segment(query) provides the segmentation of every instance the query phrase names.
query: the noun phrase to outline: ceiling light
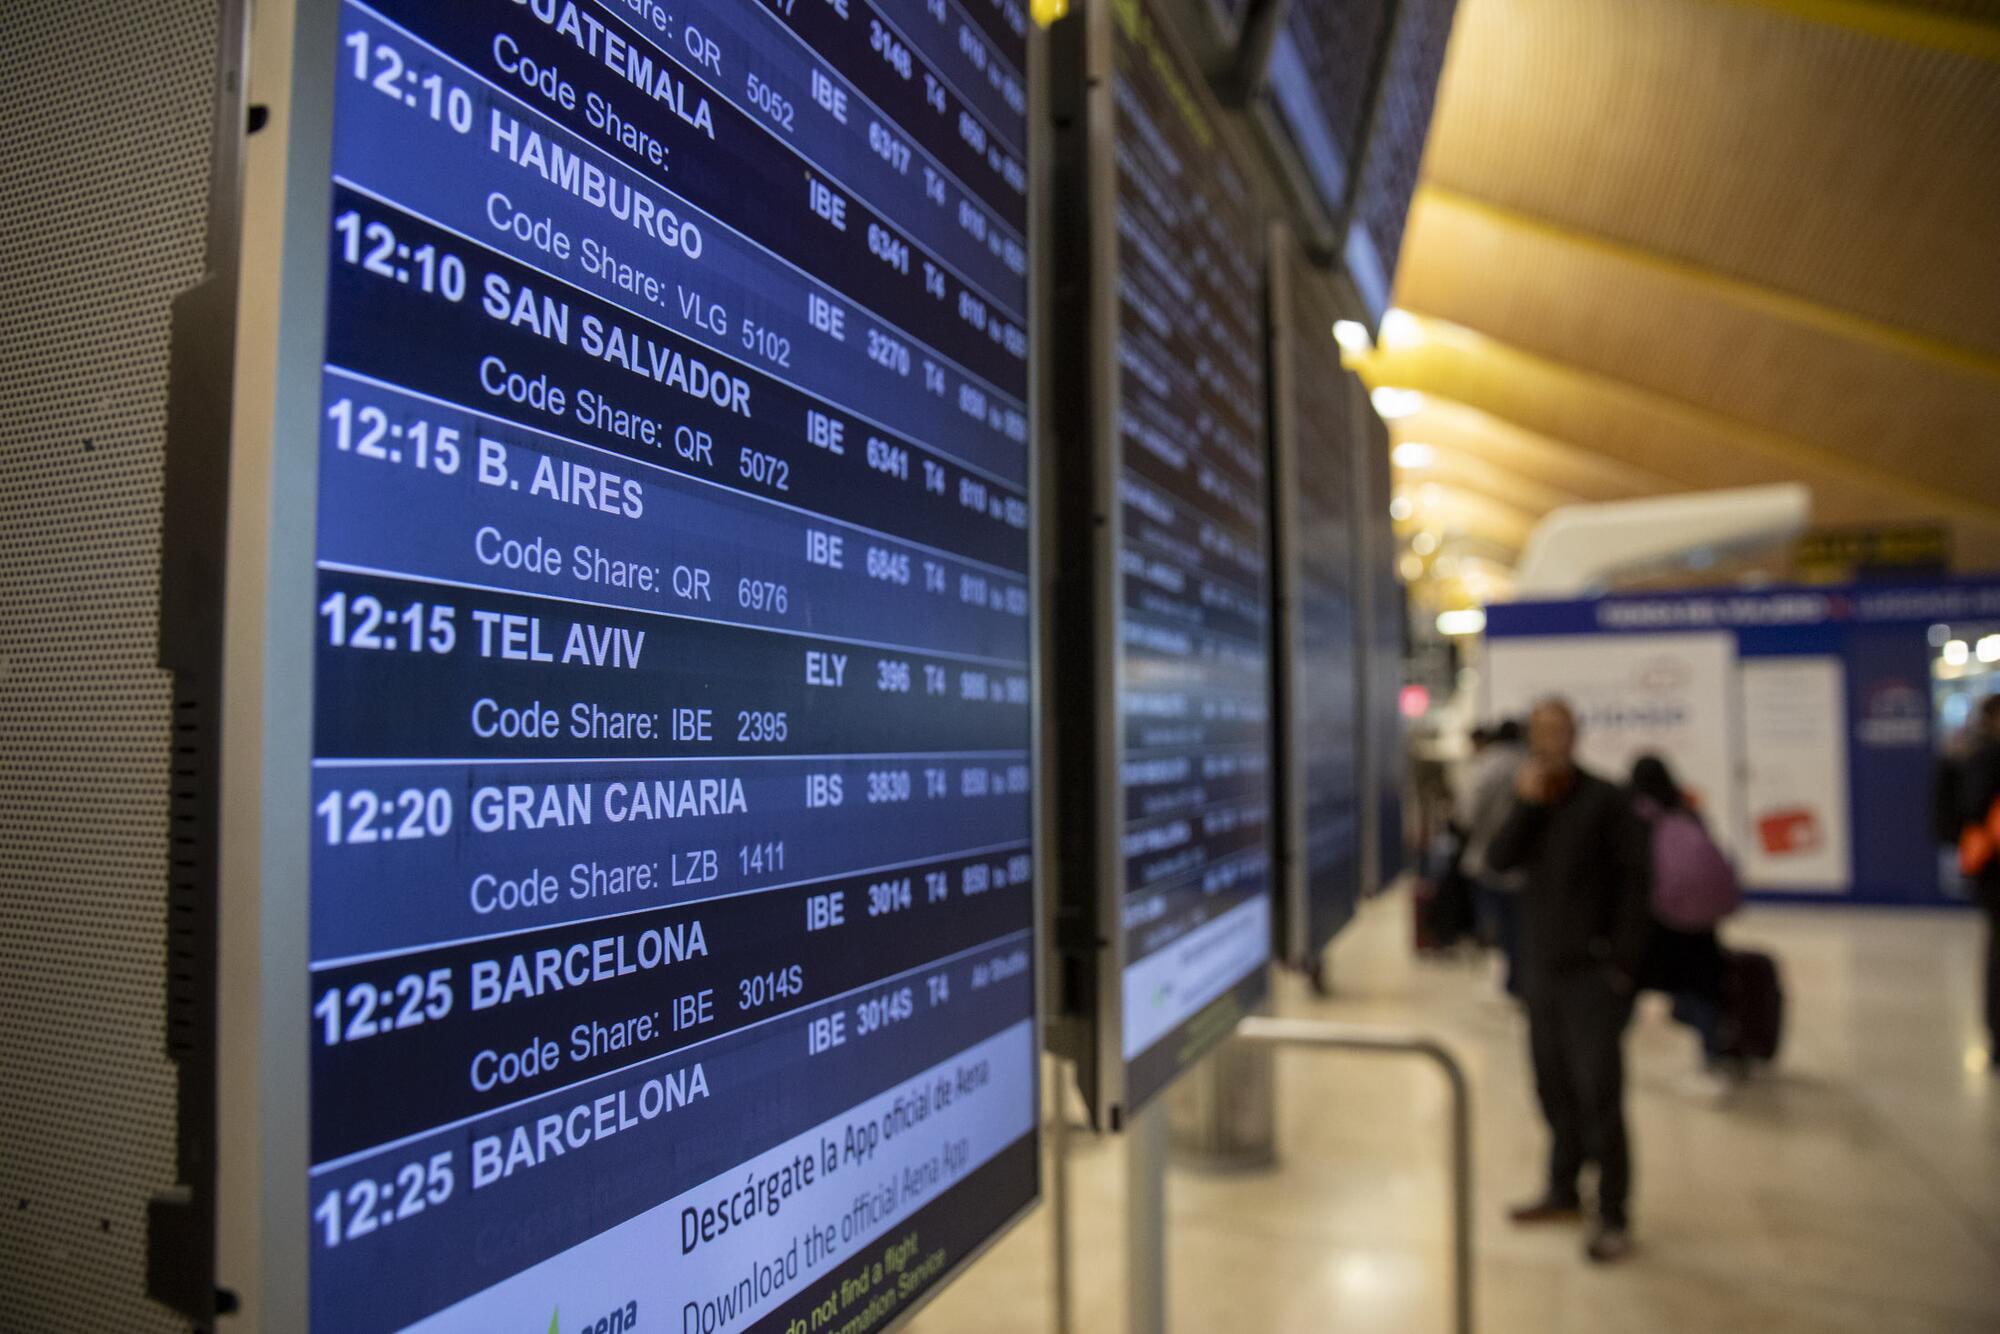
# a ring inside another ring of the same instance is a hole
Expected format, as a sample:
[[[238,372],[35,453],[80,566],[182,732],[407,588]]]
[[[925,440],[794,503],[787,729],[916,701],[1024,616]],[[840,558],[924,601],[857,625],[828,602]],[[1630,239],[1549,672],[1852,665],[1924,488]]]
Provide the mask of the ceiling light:
[[[1392,453],[1393,463],[1399,468],[1415,470],[1428,468],[1436,462],[1437,452],[1433,445],[1419,441],[1404,441],[1395,446]]]
[[[1333,322],[1332,331],[1334,339],[1343,352],[1353,356],[1364,356],[1372,350],[1372,341],[1366,325],[1354,320],[1343,319]]]
[[[1398,571],[1404,583],[1413,583],[1423,576],[1425,568],[1423,559],[1413,553],[1405,553],[1399,558]]]
[[[1438,535],[1429,529],[1417,533],[1411,540],[1412,549],[1419,555],[1428,556],[1437,550],[1439,543]]]
[[[1400,350],[1416,346],[1426,340],[1420,320],[1408,311],[1393,307],[1385,312],[1380,325],[1380,341],[1384,350]]]
[[[1398,522],[1406,521],[1411,518],[1414,511],[1414,504],[1408,496],[1398,495],[1390,501],[1389,512],[1392,519]]]
[[[1486,613],[1480,607],[1440,612],[1435,620],[1438,633],[1448,636],[1476,635],[1484,631],[1486,623]]]
[[[1970,655],[1969,647],[1965,640],[1954,639],[1949,641],[1943,646],[1942,655],[1943,661],[1949,665],[1958,666],[1966,664]]]
[[[2000,634],[1990,634],[1980,638],[1976,643],[1975,648],[1976,656],[1981,663],[1991,663],[2000,662]]]
[[[1371,391],[1371,401],[1378,415],[1385,420],[1395,420],[1409,416],[1421,410],[1424,405],[1424,396],[1417,390],[1388,386],[1379,386]]]

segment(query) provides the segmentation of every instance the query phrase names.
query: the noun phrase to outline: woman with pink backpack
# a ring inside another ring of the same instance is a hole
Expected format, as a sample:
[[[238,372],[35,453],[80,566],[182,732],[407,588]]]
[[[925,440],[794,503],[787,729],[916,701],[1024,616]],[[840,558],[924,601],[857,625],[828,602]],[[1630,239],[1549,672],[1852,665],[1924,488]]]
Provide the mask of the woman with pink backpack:
[[[1640,985],[1672,995],[1674,1017],[1700,1034],[1705,1067],[1710,1075],[1731,1076],[1739,1073],[1739,1056],[1723,1031],[1724,954],[1717,936],[1717,925],[1740,907],[1741,893],[1735,874],[1663,760],[1649,753],[1635,762],[1629,782],[1634,808],[1652,831],[1651,905],[1654,928]]]

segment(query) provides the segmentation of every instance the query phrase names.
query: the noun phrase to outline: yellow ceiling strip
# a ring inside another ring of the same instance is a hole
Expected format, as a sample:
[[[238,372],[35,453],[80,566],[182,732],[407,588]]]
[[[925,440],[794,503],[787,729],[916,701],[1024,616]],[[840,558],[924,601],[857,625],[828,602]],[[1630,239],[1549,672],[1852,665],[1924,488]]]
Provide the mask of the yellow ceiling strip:
[[[1424,374],[1398,374],[1405,369],[1422,371],[1421,361],[1434,346],[1494,364],[1520,382],[1567,383],[1584,391],[1622,401],[1639,413],[1665,419],[1720,440],[1731,441],[1776,463],[1781,470],[1809,480],[1815,473],[1885,495],[1899,495],[1908,503],[1983,524],[2000,524],[2000,507],[1931,486],[1780,433],[1756,427],[1702,406],[1593,370],[1538,354],[1448,321],[1418,315],[1425,343],[1403,351],[1376,349],[1358,370],[1368,385],[1393,384],[1452,402],[1465,402],[1427,386]],[[1503,421],[1511,420],[1482,403],[1467,404]]]
[[[2000,25],[1969,19],[1929,13],[1885,0],[1724,0],[1731,4],[1776,12],[1810,22],[1850,29],[1867,35],[2000,64]]]
[[[1563,225],[1438,185],[1424,184],[1417,193],[1418,204],[1471,216],[1492,226],[1523,233],[1661,273],[1739,305],[1803,327],[1965,373],[2000,379],[2000,357],[1829,306],[1790,293],[1726,275],[1703,265]]]

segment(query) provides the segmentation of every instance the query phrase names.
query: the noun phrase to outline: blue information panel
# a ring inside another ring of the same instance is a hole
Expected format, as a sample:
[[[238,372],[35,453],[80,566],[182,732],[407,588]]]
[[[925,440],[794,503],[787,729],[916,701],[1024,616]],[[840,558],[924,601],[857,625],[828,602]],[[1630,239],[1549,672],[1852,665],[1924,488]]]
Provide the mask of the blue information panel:
[[[1372,319],[1378,321],[1388,306],[1407,219],[1416,187],[1458,0],[1399,0],[1394,29],[1382,58],[1382,73],[1374,104],[1365,159],[1356,190],[1350,231],[1344,246],[1344,264]]]
[[[463,0],[341,4],[320,453],[310,929],[311,1316],[314,1331],[867,1329],[902,1313],[1036,1195],[1030,654],[1025,8],[1015,0]]]
[[[1260,219],[1251,185],[1227,150],[1192,69],[1179,61],[1154,25],[1119,25],[1116,69],[1120,550],[1124,823],[1122,1034],[1127,1106],[1137,1108],[1227,1032],[1262,995],[1272,940],[1266,480]]]
[[[1353,189],[1362,154],[1375,62],[1390,25],[1394,0],[1292,0],[1273,42],[1265,95],[1275,112],[1280,132],[1302,169],[1321,208],[1334,220],[1342,215]]]

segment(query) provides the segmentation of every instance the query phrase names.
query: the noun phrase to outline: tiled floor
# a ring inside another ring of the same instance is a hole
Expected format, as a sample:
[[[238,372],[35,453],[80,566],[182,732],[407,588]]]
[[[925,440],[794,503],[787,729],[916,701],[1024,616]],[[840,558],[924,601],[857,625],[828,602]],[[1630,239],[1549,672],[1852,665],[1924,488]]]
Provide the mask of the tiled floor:
[[[1985,1070],[1976,1013],[1981,924],[1962,913],[1759,909],[1729,925],[1730,940],[1770,949],[1782,960],[1791,1008],[1781,1064],[1724,1103],[1701,1099],[1680,1084],[1693,1062],[1691,1040],[1649,1000],[1628,1038],[1639,1254],[1607,1270],[1582,1262],[1574,1229],[1512,1231],[1501,1218],[1502,1205],[1537,1184],[1543,1143],[1527,1079],[1522,1024],[1479,966],[1414,962],[1408,950],[1408,902],[1394,897],[1372,904],[1334,950],[1338,998],[1321,1002],[1282,980],[1278,1012],[1416,1027],[1446,1037],[1472,1074],[1477,1111],[1478,1309],[1482,1334],[1652,1334],[1656,1331],[1887,1334],[2000,1332],[2000,1080]],[[1169,1325],[1176,1331],[1428,1331],[1448,1328],[1443,1093],[1432,1069],[1375,1057],[1283,1055],[1279,1064],[1280,1169],[1236,1176],[1175,1169],[1169,1178]],[[1045,1204],[919,1316],[922,1332],[1053,1330],[1051,1212]],[[1079,1133],[1071,1139],[1078,1332],[1123,1328],[1122,1146]]]

